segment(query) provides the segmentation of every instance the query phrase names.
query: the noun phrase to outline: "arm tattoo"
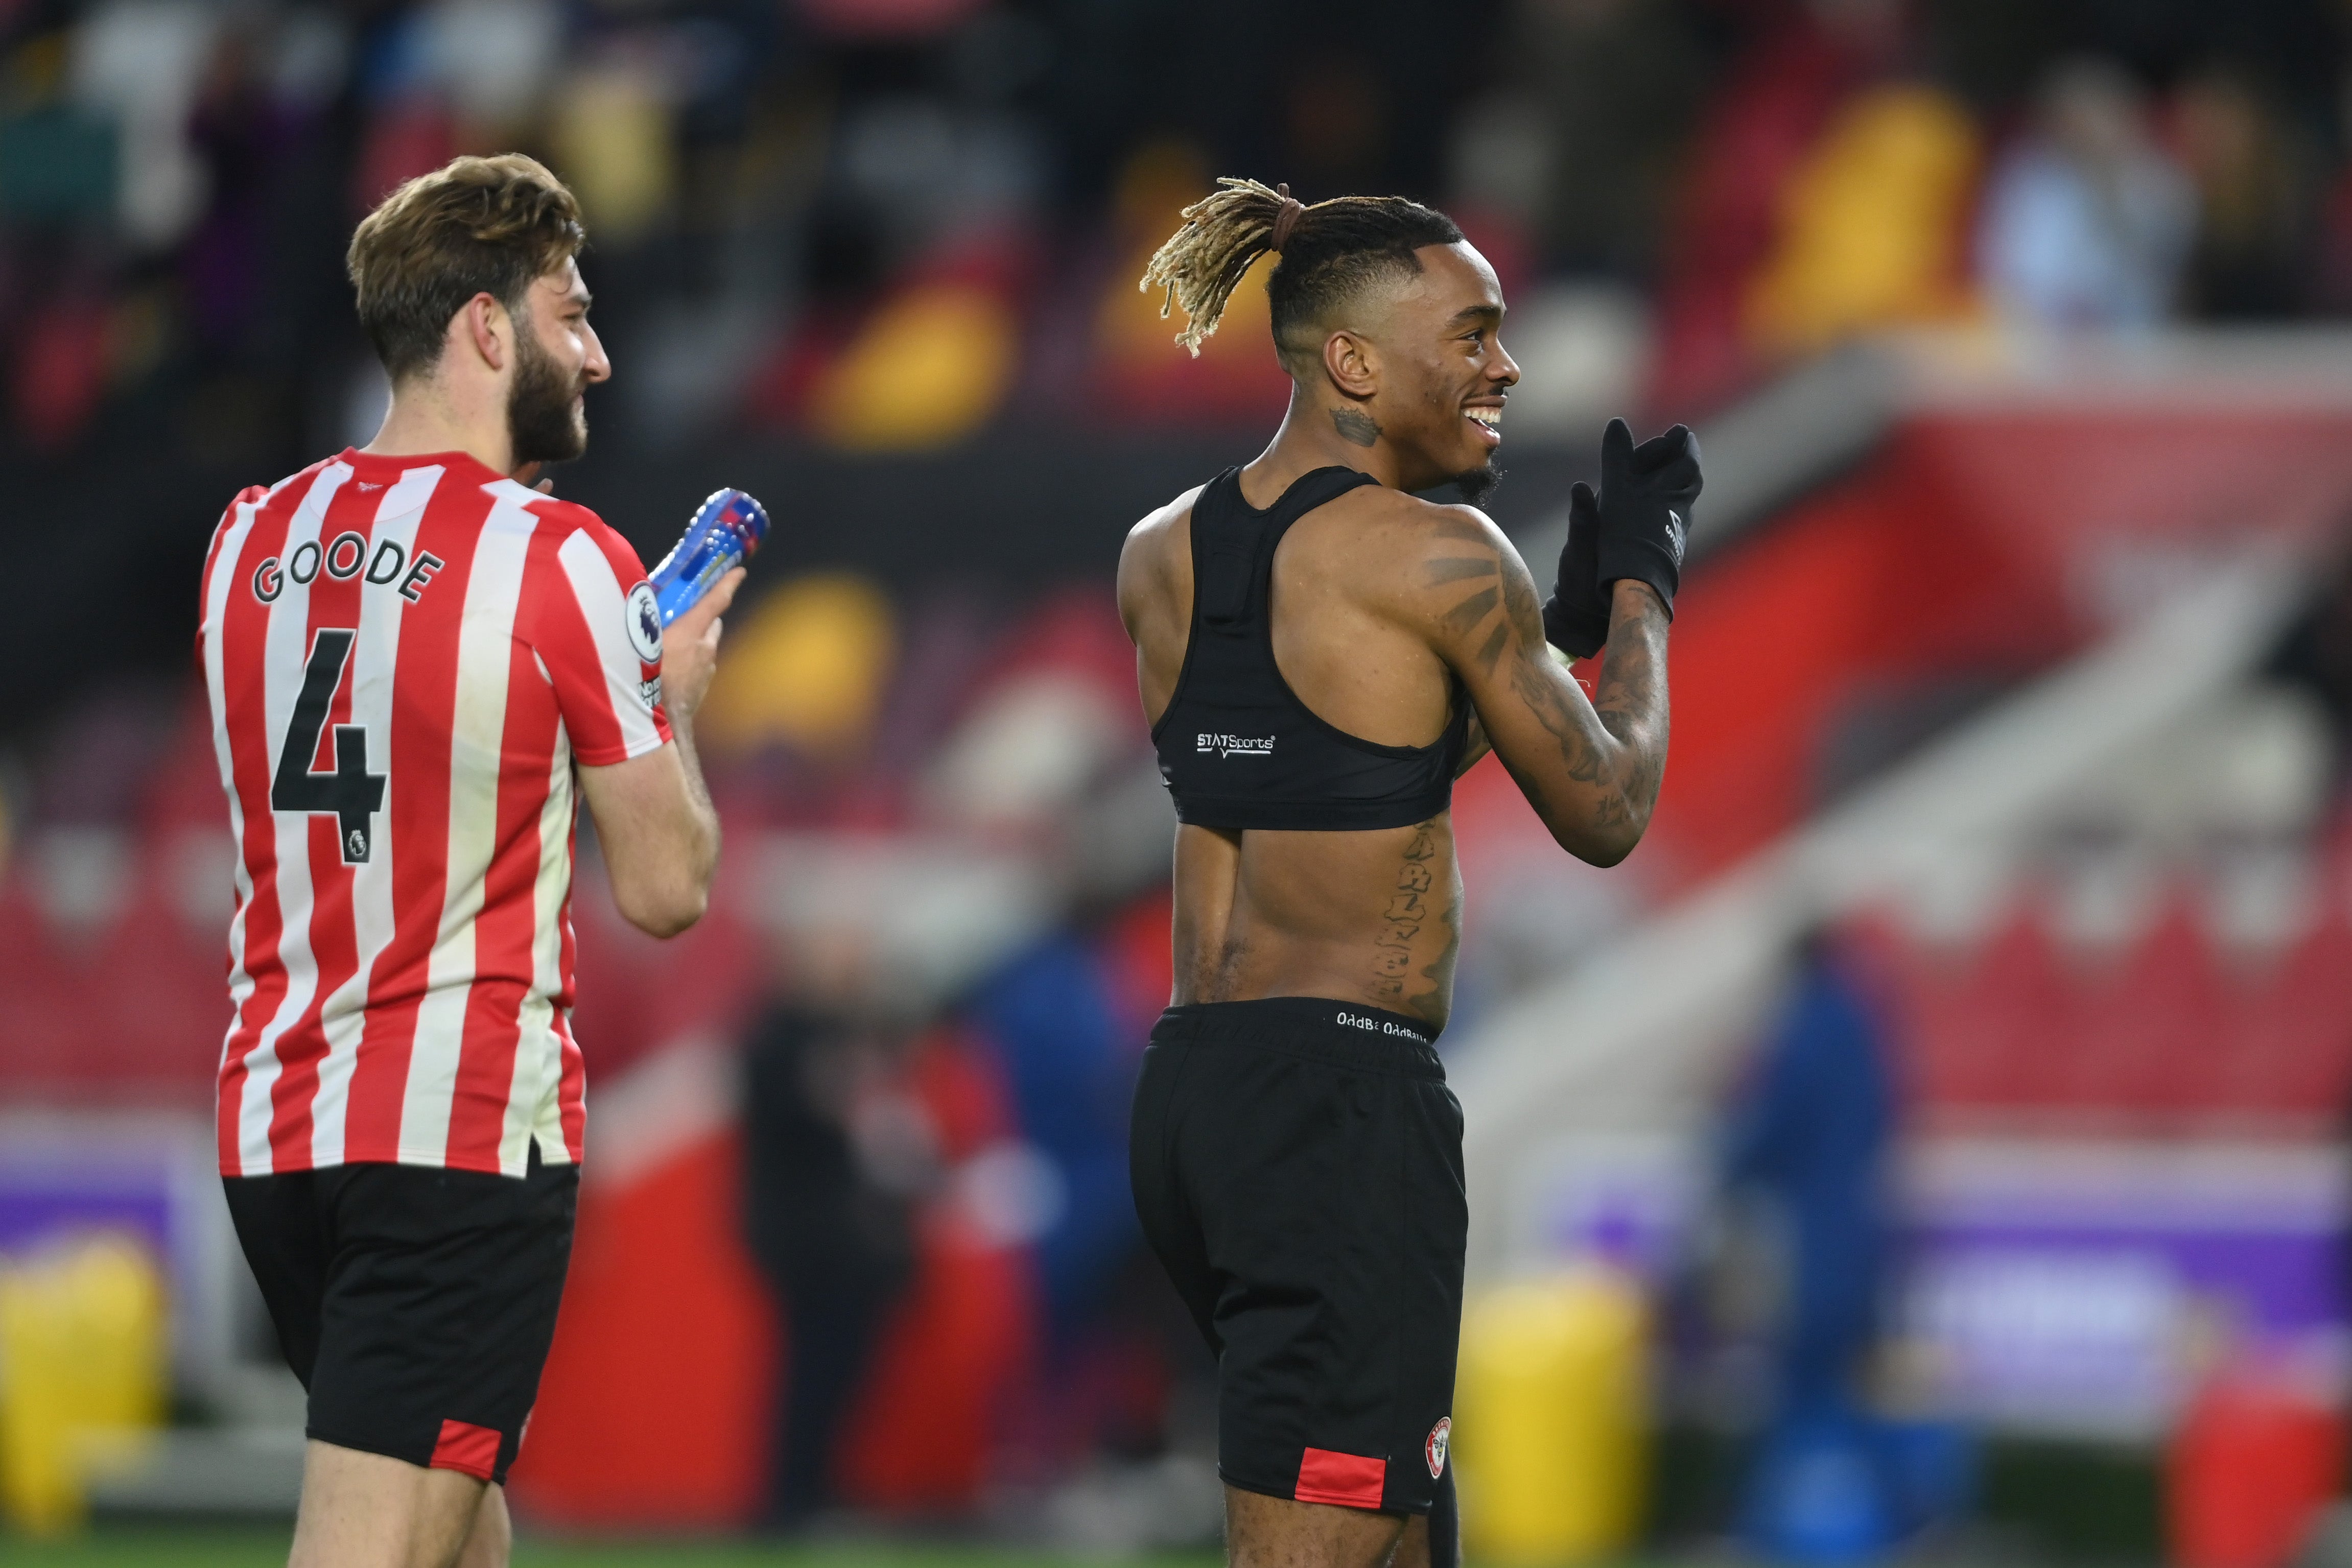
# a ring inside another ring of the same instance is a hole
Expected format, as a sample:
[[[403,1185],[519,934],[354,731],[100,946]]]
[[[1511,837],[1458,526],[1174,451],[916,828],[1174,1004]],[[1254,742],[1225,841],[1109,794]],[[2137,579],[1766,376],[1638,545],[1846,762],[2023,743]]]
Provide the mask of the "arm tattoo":
[[[1591,830],[1609,835],[1646,821],[1662,780],[1666,730],[1663,608],[1647,594],[1634,612],[1615,618],[1594,704],[1575,700],[1544,634],[1540,605],[1533,578],[1513,552],[1496,549],[1489,533],[1466,518],[1444,517],[1433,526],[1439,537],[1483,545],[1483,552],[1445,555],[1423,562],[1421,581],[1433,590],[1457,583],[1476,588],[1438,615],[1438,627],[1447,640],[1465,649],[1476,638],[1473,660],[1489,676],[1508,659],[1511,689],[1556,744],[1567,778],[1577,789],[1573,810]],[[1539,809],[1570,809],[1570,801],[1538,802]],[[1541,790],[1531,779],[1520,780],[1533,799]]]
[[[1533,581],[1523,564],[1506,561],[1504,575],[1505,608],[1508,624],[1516,635],[1517,652],[1511,672],[1512,688],[1558,745],[1569,779],[1578,785],[1602,787],[1589,813],[1591,826],[1613,830],[1628,816],[1623,800],[1608,787],[1604,737],[1594,733],[1591,717],[1566,695],[1545,639]]]
[[[1533,580],[1522,563],[1516,570],[1504,572],[1504,589],[1507,616],[1526,647],[1532,651],[1546,646],[1539,605]]]
[[[1337,431],[1343,438],[1353,444],[1368,448],[1375,444],[1381,433],[1381,426],[1368,414],[1352,407],[1331,410],[1331,418]]]
[[[1449,557],[1431,560],[1425,565],[1424,580],[1431,586],[1441,586],[1446,583],[1469,578],[1496,576],[1499,570],[1497,561],[1491,558],[1464,557]]]
[[[1439,520],[1435,530],[1445,538],[1467,539],[1487,547],[1487,554],[1437,557],[1423,563],[1422,582],[1431,588],[1502,576],[1501,585],[1484,587],[1455,603],[1440,617],[1444,631],[1454,639],[1467,639],[1486,622],[1499,604],[1515,619],[1517,607],[1517,588],[1483,531],[1474,524],[1450,517]],[[1489,671],[1499,653],[1505,629],[1499,625],[1483,643],[1478,656]]]
[[[1513,689],[1558,744],[1570,778],[1581,785],[1600,781],[1604,762],[1598,747],[1562,693],[1556,676],[1538,666],[1539,653],[1531,654],[1523,642],[1512,673]]]
[[[1499,601],[1498,591],[1494,588],[1486,588],[1464,600],[1444,614],[1443,623],[1448,633],[1456,638],[1466,637],[1487,619]]]
[[[1468,520],[1450,516],[1442,516],[1433,526],[1433,531],[1440,538],[1463,541],[1486,549],[1489,553],[1487,559],[1492,559],[1492,542],[1486,531],[1476,524]]]
[[[1478,652],[1477,657],[1483,671],[1491,674],[1509,636],[1509,627],[1506,624],[1497,622]]]
[[[1480,588],[1451,607],[1441,616],[1441,624],[1450,638],[1467,639],[1486,623],[1510,589],[1507,580],[1499,589],[1492,585]],[[1496,577],[1503,571],[1497,556],[1491,553],[1475,556],[1446,556],[1424,561],[1421,575],[1423,585],[1432,588]],[[1482,643],[1477,656],[1485,668],[1492,672],[1506,636],[1506,628],[1499,623]],[[1473,537],[1481,544],[1488,543],[1474,525],[1449,518],[1438,523],[1438,531],[1453,538]]]
[[[1645,813],[1654,802],[1662,781],[1669,719],[1663,654],[1666,631],[1665,612],[1654,596],[1643,593],[1635,614],[1619,618],[1612,631],[1596,699],[1598,720],[1630,753],[1630,762],[1623,792]]]
[[[1515,631],[1524,639],[1542,640],[1540,618],[1531,582],[1523,570],[1508,570],[1484,531],[1475,524],[1447,517],[1434,526],[1442,537],[1473,541],[1487,547],[1487,554],[1439,557],[1424,562],[1422,575],[1424,585],[1433,588],[1479,579],[1501,578],[1498,585],[1483,587],[1454,605],[1440,617],[1441,626],[1450,636],[1465,641],[1493,620],[1475,655],[1482,670],[1492,674]],[[1493,616],[1498,605],[1504,612],[1498,620]]]

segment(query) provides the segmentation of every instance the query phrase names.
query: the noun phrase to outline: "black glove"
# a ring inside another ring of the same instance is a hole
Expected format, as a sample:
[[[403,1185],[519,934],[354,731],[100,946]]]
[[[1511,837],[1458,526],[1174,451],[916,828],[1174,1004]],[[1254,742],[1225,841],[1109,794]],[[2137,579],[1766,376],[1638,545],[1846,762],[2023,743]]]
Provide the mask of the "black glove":
[[[1579,480],[1571,487],[1569,536],[1560,554],[1554,592],[1543,606],[1542,618],[1547,641],[1575,659],[1588,658],[1605,643],[1610,627],[1611,603],[1597,577],[1600,524],[1595,494],[1589,485]]]
[[[1625,421],[1614,418],[1605,429],[1601,445],[1601,483],[1598,498],[1599,551],[1596,580],[1604,597],[1615,581],[1628,578],[1646,582],[1658,593],[1671,617],[1693,506],[1702,488],[1698,443],[1683,424],[1636,446]]]

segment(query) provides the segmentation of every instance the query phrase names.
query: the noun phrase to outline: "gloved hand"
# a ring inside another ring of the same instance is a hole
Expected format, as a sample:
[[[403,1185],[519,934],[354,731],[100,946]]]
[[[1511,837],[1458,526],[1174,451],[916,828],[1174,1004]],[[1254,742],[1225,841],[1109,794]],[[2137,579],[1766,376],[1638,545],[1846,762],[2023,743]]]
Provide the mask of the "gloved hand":
[[[1589,485],[1579,480],[1571,487],[1569,534],[1559,558],[1555,590],[1543,607],[1542,619],[1547,641],[1574,659],[1588,658],[1606,643],[1611,619],[1611,601],[1597,578],[1600,521],[1595,494]]]
[[[1599,546],[1596,579],[1605,601],[1614,581],[1630,578],[1648,583],[1660,595],[1671,618],[1693,506],[1702,488],[1698,444],[1691,431],[1680,424],[1636,447],[1626,422],[1614,418],[1604,431],[1601,447],[1601,483],[1598,498]]]

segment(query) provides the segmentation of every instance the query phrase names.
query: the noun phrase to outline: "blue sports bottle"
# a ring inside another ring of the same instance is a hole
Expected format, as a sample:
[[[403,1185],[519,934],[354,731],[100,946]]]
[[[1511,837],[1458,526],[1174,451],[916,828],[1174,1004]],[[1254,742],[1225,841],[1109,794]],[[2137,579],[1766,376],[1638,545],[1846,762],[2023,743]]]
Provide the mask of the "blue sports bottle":
[[[678,542],[650,574],[663,627],[667,627],[695,604],[725,574],[751,557],[764,540],[771,526],[768,515],[757,499],[731,486],[715,491],[701,505]]]

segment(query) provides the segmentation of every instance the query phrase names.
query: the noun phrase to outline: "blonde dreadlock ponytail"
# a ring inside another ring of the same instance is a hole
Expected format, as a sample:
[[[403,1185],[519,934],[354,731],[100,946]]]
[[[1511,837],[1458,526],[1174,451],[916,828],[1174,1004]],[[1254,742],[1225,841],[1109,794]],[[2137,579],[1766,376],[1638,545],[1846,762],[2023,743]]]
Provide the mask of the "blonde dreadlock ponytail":
[[[1296,329],[1340,307],[1381,276],[1419,273],[1418,247],[1462,241],[1461,230],[1442,214],[1402,197],[1343,195],[1307,206],[1292,198],[1287,186],[1269,187],[1254,180],[1220,178],[1217,191],[1183,210],[1183,224],[1152,256],[1139,288],[1164,287],[1161,318],[1181,308],[1187,322],[1175,340],[1197,358],[1202,342],[1215,332],[1232,292],[1259,256],[1272,250],[1284,256],[1266,282],[1271,321],[1278,350],[1289,343]]]
[[[1165,290],[1160,314],[1166,319],[1175,307],[1183,309],[1187,322],[1174,340],[1198,358],[1202,342],[1214,334],[1233,290],[1258,257],[1269,250],[1285,205],[1290,202],[1286,186],[1279,192],[1253,180],[1227,177],[1217,180],[1220,190],[1182,210],[1183,224],[1154,254],[1138,287],[1143,292],[1160,284]]]

